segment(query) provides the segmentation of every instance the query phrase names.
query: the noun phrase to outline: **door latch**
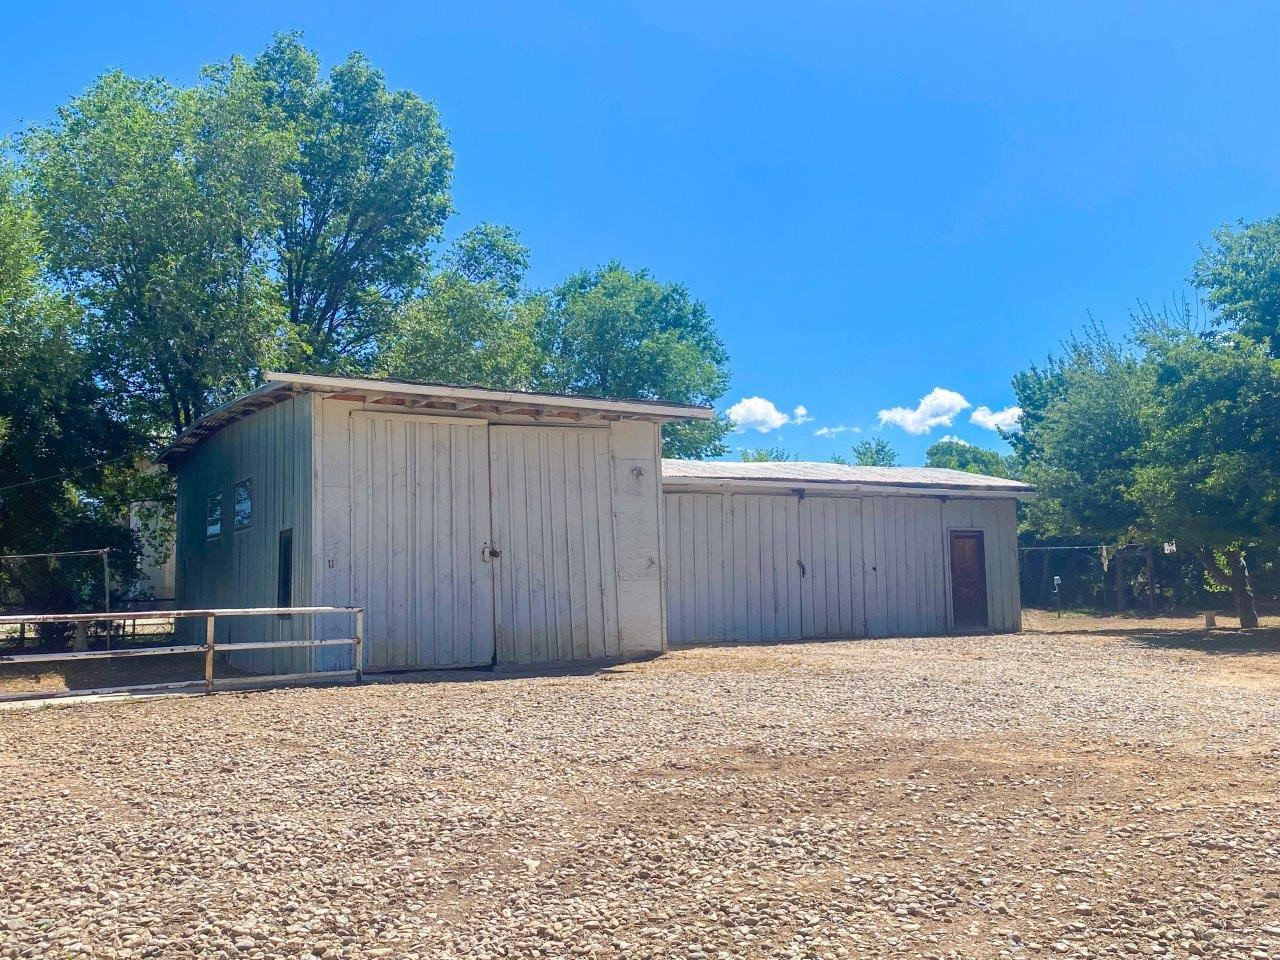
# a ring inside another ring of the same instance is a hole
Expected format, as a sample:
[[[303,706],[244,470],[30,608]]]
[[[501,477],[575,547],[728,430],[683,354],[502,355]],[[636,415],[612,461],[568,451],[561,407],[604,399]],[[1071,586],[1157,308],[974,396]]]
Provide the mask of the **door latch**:
[[[800,575],[802,579],[807,575],[807,570],[806,566],[803,561],[798,559],[797,563],[800,569]]]
[[[482,560],[487,563],[491,558],[494,559],[500,558],[502,552],[486,543],[482,549]]]

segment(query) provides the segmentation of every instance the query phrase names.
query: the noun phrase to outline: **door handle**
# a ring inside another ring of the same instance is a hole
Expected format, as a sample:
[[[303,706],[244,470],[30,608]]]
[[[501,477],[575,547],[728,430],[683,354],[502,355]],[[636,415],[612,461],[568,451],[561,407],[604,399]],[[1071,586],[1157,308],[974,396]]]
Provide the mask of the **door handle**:
[[[482,561],[488,563],[490,559],[498,559],[501,555],[501,551],[492,547],[487,543],[482,546]]]
[[[801,577],[804,578],[807,574],[807,570],[806,566],[803,561],[798,559],[797,563],[799,567]]]

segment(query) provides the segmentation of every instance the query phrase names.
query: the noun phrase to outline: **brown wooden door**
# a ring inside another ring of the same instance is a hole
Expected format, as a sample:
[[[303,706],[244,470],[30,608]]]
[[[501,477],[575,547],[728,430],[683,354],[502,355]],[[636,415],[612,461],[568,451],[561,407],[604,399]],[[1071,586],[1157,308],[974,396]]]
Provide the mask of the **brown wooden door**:
[[[984,628],[988,627],[987,593],[984,536],[983,531],[972,530],[968,531],[952,531],[950,535],[950,555],[953,622],[957,630]]]

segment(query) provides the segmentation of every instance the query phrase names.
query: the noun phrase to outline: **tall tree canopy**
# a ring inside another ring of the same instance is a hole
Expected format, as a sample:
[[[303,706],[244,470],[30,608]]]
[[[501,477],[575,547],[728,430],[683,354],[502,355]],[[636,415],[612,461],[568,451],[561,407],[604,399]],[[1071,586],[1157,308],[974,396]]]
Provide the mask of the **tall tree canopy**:
[[[372,370],[397,307],[425,281],[430,252],[453,208],[449,194],[454,158],[435,106],[409,91],[388,91],[383,75],[357,52],[322,77],[317,56],[294,33],[278,37],[252,64],[236,59],[208,71],[214,89],[251,110],[250,118],[269,117],[288,141],[287,176],[280,180],[269,253],[287,316],[303,349],[292,362],[309,370]],[[242,86],[257,92],[260,101],[242,100],[233,94]]]
[[[1062,354],[1018,374],[1012,384],[1022,410],[1021,433],[1011,438],[1021,476],[1039,490],[1041,496],[1027,507],[1031,524],[1045,536],[1070,539],[1089,536],[1112,544],[1139,536],[1141,509],[1128,496],[1143,434],[1138,414],[1148,395],[1147,380],[1139,356],[1095,327],[1065,344]]]
[[[1255,223],[1223,227],[1214,233],[1213,242],[1195,266],[1192,281],[1216,312],[1216,318],[1220,324],[1266,346],[1274,356],[1280,356],[1280,216]]]
[[[291,34],[279,36],[252,61],[237,57],[206,69],[193,89],[111,72],[60,110],[55,122],[30,130],[21,143],[36,209],[49,239],[49,267],[86,313],[85,342],[93,344],[104,381],[128,401],[129,416],[161,430],[179,431],[219,403],[253,385],[268,366],[305,371],[388,373],[407,378],[709,404],[727,388],[727,355],[704,306],[681,287],[614,264],[576,274],[547,294],[524,288],[530,253],[510,227],[485,224],[463,233],[433,267],[432,257],[450,213],[453,156],[435,107],[412,92],[389,90],[381,73],[357,53],[324,74],[315,53]],[[730,424],[722,420],[663,428],[668,453],[685,456],[720,455]]]
[[[1280,530],[1280,460],[1274,437],[1280,418],[1280,361],[1271,358],[1265,345],[1236,333],[1207,333],[1179,325],[1142,323],[1131,343],[1116,343],[1096,331],[1068,344],[1062,355],[1019,375],[1013,383],[1024,411],[1022,436],[1015,441],[1023,476],[1042,494],[1027,510],[1029,525],[1042,536],[1097,539],[1105,543],[1175,541],[1200,560],[1211,583],[1231,591],[1242,626],[1257,626],[1247,555],[1272,541]]]
[[[37,217],[17,187],[14,171],[0,160],[0,544],[6,554],[80,548],[86,545],[114,547],[117,569],[127,569],[132,559],[132,538],[102,493],[101,482],[110,463],[127,459],[142,440],[125,426],[111,397],[94,375],[92,357],[81,348],[77,325],[79,315],[73,300],[41,284],[42,256]],[[58,569],[47,564],[23,567],[7,564],[0,568],[0,582],[17,587],[28,602],[42,609],[67,609],[76,585],[75,576],[58,576]],[[96,570],[81,566],[69,572],[94,575]]]
[[[81,302],[95,323],[90,338],[106,359],[103,367],[113,386],[159,422],[179,431],[219,402],[249,387],[266,364],[309,370],[376,370],[399,307],[427,281],[430,249],[450,213],[451,151],[434,107],[412,93],[387,90],[383,77],[356,53],[323,77],[316,56],[293,35],[285,35],[250,63],[238,58],[205,70],[202,84],[185,90],[158,79],[138,80],[114,71],[59,111],[56,122],[29,131],[22,144],[55,275]]]
[[[1241,335],[1203,336],[1183,329],[1146,335],[1146,363],[1150,369],[1150,395],[1139,411],[1145,439],[1139,449],[1130,497],[1143,511],[1146,524],[1158,539],[1178,539],[1200,559],[1213,582],[1231,590],[1243,626],[1257,626],[1246,555],[1274,541],[1280,529],[1280,364],[1261,343]]]
[[[944,468],[997,477],[1008,477],[1011,473],[1011,465],[997,452],[955,439],[943,439],[932,444],[925,452],[927,467]]]
[[[543,373],[543,360],[535,338],[536,325],[546,311],[546,297],[523,294],[522,284],[529,254],[512,229],[485,224],[464,233],[444,257],[444,268],[429,279],[423,292],[402,306],[382,361],[389,375],[405,379],[506,389],[535,389]]]
[[[549,390],[613,398],[659,399],[679,403],[709,404],[724,394],[728,384],[728,355],[704,304],[692,298],[684,285],[659,282],[645,270],[631,271],[614,261],[602,267],[574,275],[552,290],[547,311],[537,324],[537,344],[545,363],[543,385]],[[666,425],[663,429],[663,451],[666,456],[693,458],[722,455],[726,450],[724,438],[733,425],[722,417],[709,421]]]
[[[56,122],[29,132],[22,142],[34,205],[47,238],[49,266],[58,282],[73,294],[85,312],[85,339],[97,354],[99,375],[125,400],[134,417],[181,430],[215,404],[247,388],[262,365],[276,356],[276,333],[284,316],[270,276],[264,241],[272,229],[276,212],[272,198],[285,172],[286,146],[270,118],[256,117],[244,106],[255,94],[236,83],[223,90],[179,90],[160,80],[137,80],[113,71],[58,111]]]
[[[853,464],[861,466],[878,466],[890,467],[898,465],[898,454],[889,441],[880,437],[863,439],[854,444],[851,451]],[[850,459],[840,455],[836,455],[831,458],[833,463],[845,465],[850,465]]]

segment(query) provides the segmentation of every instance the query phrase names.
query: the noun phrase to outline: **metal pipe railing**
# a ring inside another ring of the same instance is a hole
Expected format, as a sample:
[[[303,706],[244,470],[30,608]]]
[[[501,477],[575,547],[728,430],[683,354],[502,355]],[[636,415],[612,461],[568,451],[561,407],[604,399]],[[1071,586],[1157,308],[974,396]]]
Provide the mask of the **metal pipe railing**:
[[[0,700],[30,699],[39,697],[133,692],[203,685],[207,695],[215,690],[215,652],[279,649],[309,649],[351,644],[353,653],[353,670],[269,675],[269,680],[276,683],[301,680],[352,678],[358,684],[363,678],[364,609],[360,607],[313,606],[306,607],[216,608],[186,610],[115,612],[75,614],[41,614],[0,616],[0,626],[33,623],[79,623],[101,621],[174,620],[188,618],[202,618],[206,621],[204,643],[155,647],[39,654],[0,655],[0,664],[13,664],[136,657],[170,654],[204,654],[204,680],[79,690],[53,694],[40,692],[0,695]],[[217,643],[216,622],[219,617],[343,614],[354,616],[354,636],[328,639],[306,640],[249,641],[241,643]],[[243,677],[230,682],[243,686]]]

